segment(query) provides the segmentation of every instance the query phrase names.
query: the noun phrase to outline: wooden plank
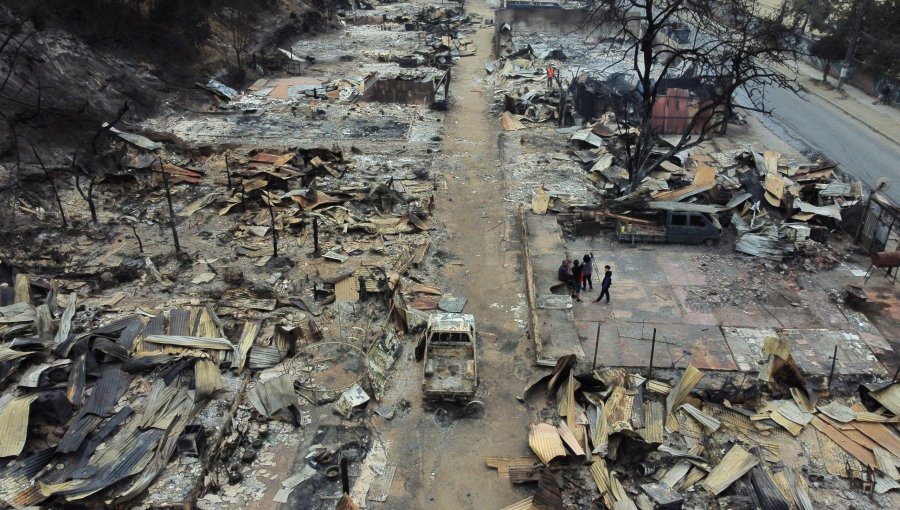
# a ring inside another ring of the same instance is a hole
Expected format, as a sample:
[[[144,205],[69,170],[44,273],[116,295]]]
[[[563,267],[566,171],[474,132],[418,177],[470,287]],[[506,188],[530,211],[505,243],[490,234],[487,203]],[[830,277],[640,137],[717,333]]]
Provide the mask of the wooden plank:
[[[863,464],[876,469],[877,465],[874,455],[872,451],[862,446],[855,441],[848,437],[841,431],[817,416],[810,423],[819,431],[823,433],[827,436],[853,457]]]

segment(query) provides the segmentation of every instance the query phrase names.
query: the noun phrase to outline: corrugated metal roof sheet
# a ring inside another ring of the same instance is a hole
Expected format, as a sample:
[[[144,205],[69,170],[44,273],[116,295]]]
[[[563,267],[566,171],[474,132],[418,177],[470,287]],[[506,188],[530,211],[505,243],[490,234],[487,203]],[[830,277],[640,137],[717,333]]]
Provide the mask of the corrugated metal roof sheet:
[[[589,426],[591,434],[591,442],[593,446],[592,453],[606,456],[608,445],[609,428],[606,418],[605,409],[601,401],[600,405],[593,405],[588,407],[587,411]]]
[[[98,431],[93,434],[81,453],[81,464],[86,465],[89,459],[93,454],[98,446],[132,414],[133,410],[129,406],[125,406],[109,418]]]
[[[595,458],[595,459],[590,468],[591,475],[598,487],[601,497],[604,501],[606,507],[609,508],[612,506],[612,497],[610,493],[610,480],[609,473],[603,458]]]
[[[188,336],[156,335],[149,335],[144,340],[145,342],[166,345],[172,345],[182,347],[188,347],[202,349],[233,350],[235,346],[226,338],[208,338]]]
[[[354,302],[359,301],[360,295],[358,288],[359,286],[357,276],[351,275],[335,283],[335,298],[336,302]]]
[[[580,456],[586,455],[585,454],[584,450],[573,432],[565,422],[562,422],[558,428],[558,433],[565,443],[572,451],[575,455]]]
[[[73,291],[69,296],[67,306],[60,320],[58,329],[54,339],[56,343],[60,343],[68,339],[69,334],[71,330],[71,323],[77,307],[77,294]]]
[[[900,437],[885,426],[877,423],[857,422],[852,422],[851,425],[897,457],[900,458]],[[855,403],[851,408],[858,413],[866,410],[861,404]]]
[[[16,508],[20,508],[24,506],[34,505],[45,499],[36,485],[32,485],[32,478],[48,464],[56,452],[56,448],[49,448],[9,463],[0,473],[0,500]]]
[[[635,431],[648,443],[662,443],[664,439],[664,407],[662,402],[654,401],[645,401],[644,427]]]
[[[246,357],[261,328],[261,321],[246,321],[243,326],[242,332],[235,351],[236,356],[232,363],[232,368],[237,368],[239,374],[242,371],[246,363]]]
[[[168,334],[172,336],[189,336],[191,332],[191,312],[188,310],[181,310],[177,309],[169,311],[169,323]]]
[[[62,488],[53,492],[65,496],[67,500],[77,500],[95,493],[140,471],[150,460],[158,443],[164,436],[164,431],[157,429],[148,429],[137,433],[135,437],[123,442],[118,443],[104,452],[108,454],[103,456],[95,474],[85,482]]]
[[[753,467],[759,463],[759,459],[738,445],[734,445],[722,459],[720,463],[714,467],[707,477],[702,486],[713,495],[717,495],[727,488],[743,475],[750,471]]]
[[[38,365],[33,367],[20,377],[18,384],[18,387],[37,388],[40,380],[40,378],[44,371],[52,368],[69,365],[72,361],[68,359],[62,359]]]
[[[879,391],[870,392],[870,395],[883,406],[890,411],[896,416],[900,416],[900,384],[893,384]]]
[[[27,275],[19,273],[16,276],[14,284],[15,292],[15,299],[16,303],[24,303],[31,304],[31,299],[30,284],[28,280]]]
[[[529,510],[532,508],[532,504],[533,498],[529,497],[518,502],[503,508],[502,510]]]
[[[625,388],[621,386],[616,386],[606,402],[606,414],[611,434],[619,432],[623,430],[633,430],[631,419],[633,412],[634,395],[627,395]]]
[[[666,398],[666,407],[667,419],[671,418],[672,414],[679,406],[685,402],[689,394],[704,376],[703,372],[696,368],[691,364],[689,364],[676,385]],[[670,422],[665,425],[669,426]]]
[[[123,370],[130,373],[138,373],[169,362],[178,358],[178,355],[172,353],[158,352],[144,352],[130,359],[121,366]]]
[[[820,432],[827,436],[836,443],[844,450],[860,462],[873,468],[877,467],[874,456],[870,450],[862,446],[848,437],[842,432],[817,416],[810,423]]]
[[[193,333],[192,331],[193,336],[210,338],[223,337],[220,320],[211,308],[208,306],[202,309],[198,314],[195,326]]]
[[[31,352],[24,352],[11,349],[4,345],[5,346],[0,346],[0,362],[11,361],[34,353]]]
[[[549,465],[550,461],[557,457],[567,455],[556,427],[547,423],[532,423],[529,435],[529,446],[532,449],[545,465]]]
[[[269,346],[253,345],[250,350],[247,359],[247,365],[250,370],[257,370],[270,368],[278,364],[286,355],[277,348]]]
[[[194,366],[196,395],[198,400],[204,400],[225,387],[224,386],[221,374],[216,364],[209,360],[205,359],[199,359]]]
[[[126,348],[111,340],[106,338],[96,338],[93,342],[93,349],[95,352],[99,352],[121,361],[127,360],[129,357],[129,352]]]
[[[135,341],[143,328],[144,324],[142,320],[136,318],[130,322],[126,328],[122,331],[119,337],[116,341],[117,344],[130,351],[133,349]]]
[[[135,352],[152,351],[163,351],[163,346],[152,343],[149,343],[144,340],[149,336],[154,335],[161,335],[165,333],[165,318],[161,315],[157,315],[149,320],[138,337],[134,350]]]
[[[34,506],[46,499],[46,498],[42,493],[38,485],[33,485],[25,488],[10,498],[6,500],[13,508],[22,508]]]
[[[101,370],[101,374],[99,380],[93,387],[92,392],[85,405],[83,412],[105,417],[110,415],[113,407],[124,394],[131,382],[132,376],[116,367],[111,365],[104,365]]]
[[[33,306],[27,303],[16,303],[11,305],[0,307],[0,324],[24,322],[31,322],[35,320],[37,314]]]
[[[510,479],[510,468],[514,466],[521,467],[526,467],[531,469],[535,468],[535,464],[540,465],[538,459],[529,455],[528,457],[505,458],[503,457],[489,457],[485,458],[485,462],[488,467],[497,469],[499,479]]]
[[[13,399],[0,410],[0,457],[7,457],[20,455],[24,446],[27,436],[30,405],[37,399],[39,395],[30,395],[24,397]]]
[[[293,377],[289,374],[284,374],[264,382],[258,383],[246,393],[248,399],[258,411],[268,416],[287,406],[298,402],[298,398],[294,390]]]
[[[105,324],[87,332],[74,336],[70,335],[68,339],[57,346],[55,352],[61,356],[68,356],[72,347],[77,344],[88,338],[100,336],[113,338],[128,326],[131,322],[140,316],[133,314],[117,318]]]
[[[82,413],[69,427],[58,446],[58,450],[62,453],[70,453],[75,451],[80,447],[86,436],[98,426],[102,419],[98,416]]]

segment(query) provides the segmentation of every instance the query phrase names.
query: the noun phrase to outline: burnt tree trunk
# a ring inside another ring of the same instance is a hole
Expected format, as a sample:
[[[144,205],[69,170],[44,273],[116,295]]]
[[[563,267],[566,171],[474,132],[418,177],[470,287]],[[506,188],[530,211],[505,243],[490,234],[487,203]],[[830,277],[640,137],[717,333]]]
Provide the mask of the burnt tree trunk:
[[[34,155],[50,185],[58,207],[61,218],[63,230],[68,228],[68,226],[63,207],[58,192],[58,190],[52,177],[43,162],[35,148],[34,145],[29,142],[31,146]]]
[[[170,216],[169,221],[172,232],[175,250],[176,254],[181,253],[181,250],[177,232],[174,209],[172,202],[169,184],[168,175],[164,168],[161,160],[158,160],[160,166],[160,170],[162,173],[168,207]]]
[[[270,215],[271,227],[272,231],[273,253],[273,259],[277,259],[278,255],[278,238],[276,230],[274,209],[271,203],[272,202],[268,202],[268,207]]]

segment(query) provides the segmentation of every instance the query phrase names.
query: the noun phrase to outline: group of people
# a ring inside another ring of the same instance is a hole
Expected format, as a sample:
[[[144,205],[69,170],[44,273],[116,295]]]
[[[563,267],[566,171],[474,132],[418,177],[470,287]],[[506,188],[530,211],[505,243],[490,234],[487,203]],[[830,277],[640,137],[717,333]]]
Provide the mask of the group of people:
[[[592,252],[584,255],[581,261],[577,259],[571,261],[567,258],[563,260],[561,265],[558,270],[558,279],[567,284],[571,292],[572,297],[578,302],[582,302],[580,295],[582,291],[589,292],[593,291],[594,255]],[[612,273],[610,265],[604,265],[604,277],[600,283],[601,289],[601,293],[593,302],[598,303],[605,295],[607,305],[610,299],[609,289],[612,282]]]

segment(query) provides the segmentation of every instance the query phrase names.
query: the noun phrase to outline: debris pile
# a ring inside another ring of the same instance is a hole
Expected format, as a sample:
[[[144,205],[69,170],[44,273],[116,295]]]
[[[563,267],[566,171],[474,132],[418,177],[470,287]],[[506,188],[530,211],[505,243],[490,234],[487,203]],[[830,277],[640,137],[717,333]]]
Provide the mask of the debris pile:
[[[827,387],[816,391],[817,383],[805,380],[794,363],[790,342],[771,336],[763,348],[769,359],[759,372],[759,381],[768,388],[763,396],[754,385],[742,388],[726,385],[714,390],[700,388],[705,374],[690,364],[672,384],[617,368],[599,368],[576,375],[576,356],[561,357],[551,372],[539,374],[528,383],[520,399],[524,402],[530,392],[545,390],[552,406],[539,412],[528,433],[529,456],[486,458],[487,466],[515,484],[537,484],[535,495],[505,508],[509,509],[584,507],[598,504],[606,508],[674,509],[713,505],[744,508],[818,508],[850,486],[861,482],[865,491],[880,495],[900,487],[896,465],[900,457],[900,438],[891,425],[900,421],[892,399],[900,385],[891,383],[866,387],[865,396],[870,405],[836,398],[826,403]]]
[[[638,173],[629,165],[635,137],[642,135],[633,125],[637,81],[628,73],[627,65],[615,60],[617,42],[578,32],[550,37],[542,32],[514,34],[507,24],[497,33],[502,57],[485,68],[495,85],[497,105],[501,108],[501,123],[509,138],[530,139],[532,133],[546,133],[549,129],[538,124],[551,121],[559,127],[546,136],[555,139],[553,161],[542,161],[548,171],[566,162],[581,166],[594,187],[595,203],[582,203],[555,192],[556,182],[542,182],[531,203],[535,212],[575,213],[574,234],[596,233],[599,228],[613,228],[621,241],[715,243],[721,233],[699,233],[685,236],[671,235],[671,228],[683,219],[686,227],[734,225],[736,251],[777,261],[799,254],[810,260],[809,267],[827,267],[831,262],[826,245],[829,231],[841,224],[843,211],[861,202],[861,183],[838,175],[836,165],[785,160],[777,151],[733,150],[715,153],[704,146],[673,153],[680,136],[655,135],[656,147],[649,160],[659,162],[647,171]],[[605,69],[601,77],[581,69]],[[586,47],[581,51],[567,51],[568,45]],[[673,218],[671,213],[693,213]]]
[[[18,274],[12,303],[6,294],[0,302],[0,337],[6,340],[3,377],[8,388],[3,394],[0,410],[0,426],[12,432],[4,435],[1,457],[12,458],[3,468],[2,501],[17,507],[52,502],[90,500],[121,504],[138,498],[169,467],[173,454],[196,475],[202,471],[197,460],[205,455],[207,442],[214,443],[222,432],[222,416],[228,414],[240,387],[240,375],[260,350],[273,350],[278,361],[288,355],[293,346],[283,342],[268,345],[257,337],[263,324],[246,322],[238,342],[227,340],[221,321],[212,308],[199,306],[156,311],[139,309],[133,313],[100,319],[101,309],[92,310],[94,317],[75,312],[81,305],[75,293],[62,294],[55,281],[43,282]],[[195,486],[180,487],[185,497]],[[223,376],[220,366],[234,369]]]

